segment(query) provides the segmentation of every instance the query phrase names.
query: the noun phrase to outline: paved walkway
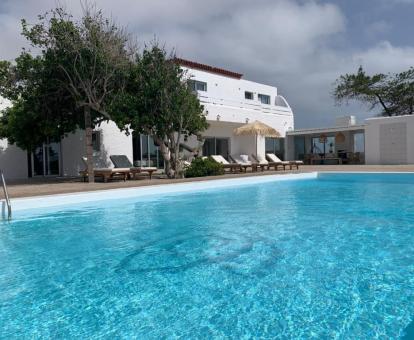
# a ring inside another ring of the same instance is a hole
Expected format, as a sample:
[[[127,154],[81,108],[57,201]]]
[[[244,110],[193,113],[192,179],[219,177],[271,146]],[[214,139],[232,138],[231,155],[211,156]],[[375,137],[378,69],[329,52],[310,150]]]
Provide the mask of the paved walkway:
[[[180,179],[173,180],[162,178],[155,178],[151,180],[144,178],[135,180],[121,181],[113,181],[108,183],[98,182],[89,184],[82,182],[79,178],[65,179],[53,178],[49,179],[39,178],[25,180],[12,182],[8,183],[9,196],[12,198],[32,196],[90,191],[119,188],[135,187],[153,185],[209,180],[253,176],[260,176],[290,173],[298,173],[318,171],[338,171],[345,172],[352,171],[375,172],[414,172],[414,165],[383,166],[357,165],[317,165],[313,166],[302,166],[299,170],[287,171],[277,171],[251,172],[240,174],[228,174],[220,176],[196,178]],[[0,199],[4,196],[0,192]]]

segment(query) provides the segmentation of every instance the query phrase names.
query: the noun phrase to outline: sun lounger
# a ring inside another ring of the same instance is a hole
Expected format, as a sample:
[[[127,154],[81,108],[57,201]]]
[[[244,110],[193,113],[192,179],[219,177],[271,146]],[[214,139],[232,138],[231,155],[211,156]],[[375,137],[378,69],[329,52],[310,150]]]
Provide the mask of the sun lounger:
[[[275,171],[277,171],[279,166],[280,167],[284,170],[285,168],[285,164],[283,164],[280,162],[275,162],[269,161],[258,156],[257,157],[252,154],[252,158],[256,160],[259,164],[261,166],[267,166],[268,171],[269,170],[273,167]],[[286,164],[289,165],[290,167],[290,164]]]
[[[128,177],[130,173],[130,172],[129,168],[119,168],[99,167],[94,167],[93,171],[95,177],[102,177],[104,182],[108,182],[108,179],[112,179],[116,177],[121,177],[125,182]],[[82,156],[82,160],[85,166],[85,170],[80,171],[80,174],[83,178],[85,182],[88,176],[88,172],[87,167],[88,169],[87,158]]]
[[[136,174],[148,174],[150,179],[152,179],[152,176],[153,172],[157,171],[157,167],[134,167],[126,155],[111,155],[110,158],[116,168],[128,168],[133,177],[135,178]]]
[[[230,158],[233,162],[238,164],[244,171],[245,172],[247,172],[247,168],[252,168],[252,171],[257,171],[258,164],[257,163],[253,163],[247,159],[243,159],[242,155],[238,156],[233,155],[228,157],[230,157]]]
[[[286,166],[289,166],[290,170],[291,169],[295,166],[298,170],[299,166],[304,164],[303,161],[281,161],[275,154],[271,153],[267,153],[266,156],[268,160],[272,162],[282,164],[286,169]]]
[[[265,159],[263,159],[259,156],[254,156],[256,155],[252,154],[251,157],[253,161],[253,162],[258,164],[258,168],[259,166],[263,172],[265,170],[267,169],[269,170],[272,165]],[[275,167],[275,170],[277,170],[277,167]]]
[[[231,171],[229,172],[238,171],[242,171],[242,167],[239,165],[235,163],[230,163],[221,155],[212,155],[211,157],[215,162],[220,163],[223,167],[224,169],[228,169]]]

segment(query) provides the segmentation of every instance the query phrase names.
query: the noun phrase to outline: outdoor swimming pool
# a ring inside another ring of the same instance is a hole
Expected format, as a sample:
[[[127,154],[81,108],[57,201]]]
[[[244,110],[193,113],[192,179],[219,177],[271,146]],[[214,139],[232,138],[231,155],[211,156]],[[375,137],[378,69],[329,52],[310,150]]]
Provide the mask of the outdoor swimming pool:
[[[103,201],[95,205],[79,204],[68,208],[18,211],[12,223],[0,222],[0,338],[124,338],[151,339],[180,337],[187,338],[323,338],[354,339],[397,338],[405,333],[414,317],[414,178],[412,174],[323,174],[317,179],[280,181],[212,190]]]

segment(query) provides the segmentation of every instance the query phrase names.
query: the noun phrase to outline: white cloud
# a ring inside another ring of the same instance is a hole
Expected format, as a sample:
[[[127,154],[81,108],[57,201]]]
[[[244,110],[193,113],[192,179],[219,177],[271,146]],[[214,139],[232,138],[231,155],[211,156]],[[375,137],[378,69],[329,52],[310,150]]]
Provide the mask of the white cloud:
[[[338,6],[310,0],[209,0],[116,0],[98,0],[97,5],[135,33],[139,41],[150,41],[155,35],[162,41],[167,42],[170,47],[176,47],[179,55],[183,57],[244,73],[247,78],[278,86],[280,92],[285,95],[295,111],[297,126],[328,125],[334,121],[334,116],[347,113],[351,110],[360,110],[359,106],[336,108],[330,95],[332,84],[339,75],[346,72],[354,72],[361,63],[370,72],[391,72],[408,68],[414,59],[414,50],[410,47],[395,47],[388,41],[357,50],[345,41],[347,20]],[[54,0],[2,0],[0,7],[0,46],[8,46],[0,51],[0,58],[11,58],[16,55],[22,43],[19,24],[21,16],[33,20],[38,14],[56,5]],[[388,30],[387,22],[378,21],[366,27],[374,35]],[[66,6],[76,13],[80,12],[79,1],[67,1]]]

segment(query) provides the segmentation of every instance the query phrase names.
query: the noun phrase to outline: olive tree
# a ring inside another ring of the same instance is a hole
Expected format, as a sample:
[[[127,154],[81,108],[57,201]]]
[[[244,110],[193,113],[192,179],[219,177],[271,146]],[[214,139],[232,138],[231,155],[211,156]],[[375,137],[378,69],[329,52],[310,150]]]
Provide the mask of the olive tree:
[[[113,100],[123,91],[135,50],[129,43],[129,36],[125,30],[117,26],[112,20],[105,18],[102,12],[86,3],[81,20],[76,20],[60,7],[38,17],[38,23],[31,25],[22,19],[23,33],[35,50],[33,54],[24,49],[14,63],[2,62],[0,66],[0,94],[11,100],[14,106],[5,111],[1,120],[0,134],[26,148],[33,147],[32,142],[29,146],[27,141],[21,140],[21,134],[15,134],[19,124],[23,123],[34,126],[39,125],[39,129],[29,132],[34,136],[33,140],[37,142],[47,134],[58,138],[78,128],[85,129],[86,153],[88,161],[88,174],[90,183],[94,181],[92,156],[92,131],[95,124],[111,118],[111,114],[108,110]]]
[[[207,120],[196,94],[193,93],[188,84],[188,77],[185,71],[175,61],[174,53],[168,54],[164,47],[159,46],[157,42],[143,48],[142,55],[138,56],[124,93],[117,98],[116,107],[112,111],[117,112],[115,119],[120,128],[128,131],[132,130],[136,133],[142,133],[151,135],[158,146],[165,162],[165,172],[170,179],[183,176],[182,162],[179,157],[180,144],[191,136],[200,136],[200,133],[208,127]]]

